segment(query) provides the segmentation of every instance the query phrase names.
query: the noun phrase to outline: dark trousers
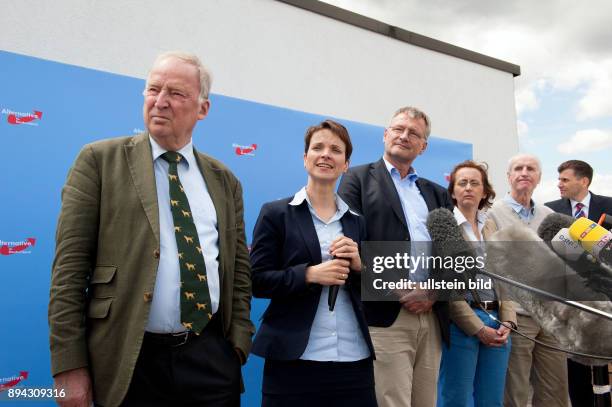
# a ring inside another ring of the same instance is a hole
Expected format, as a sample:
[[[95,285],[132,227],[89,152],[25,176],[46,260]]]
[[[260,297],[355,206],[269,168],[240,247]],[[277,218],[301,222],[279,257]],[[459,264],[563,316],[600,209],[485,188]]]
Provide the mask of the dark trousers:
[[[587,407],[594,406],[594,398],[592,382],[591,366],[583,365],[568,358],[568,380],[570,397],[572,406]]]
[[[266,360],[264,371],[262,402],[262,407],[339,407],[343,406],[360,407],[376,407],[377,403],[374,385],[374,379],[372,358],[353,362],[321,362],[300,360],[292,361],[276,361]]]
[[[127,394],[122,404],[123,407],[202,406],[218,407],[240,406],[241,375],[239,358],[232,346],[222,335],[220,323],[213,319],[199,336],[195,336],[183,345],[174,347],[152,339],[146,335],[135,368]]]

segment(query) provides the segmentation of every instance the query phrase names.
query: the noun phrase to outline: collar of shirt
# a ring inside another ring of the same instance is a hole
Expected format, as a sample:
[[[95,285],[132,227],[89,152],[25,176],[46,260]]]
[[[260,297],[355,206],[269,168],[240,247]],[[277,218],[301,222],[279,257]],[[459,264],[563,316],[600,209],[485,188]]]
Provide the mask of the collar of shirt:
[[[458,225],[462,226],[465,222],[466,223],[470,224],[464,215],[459,209],[459,208],[455,206],[453,210],[453,213]],[[476,218],[479,229],[481,229],[486,219],[486,215],[483,211],[479,210],[477,212]]]
[[[399,170],[395,167],[383,157],[383,160],[388,171],[392,177],[393,178],[395,173],[397,175],[395,175],[401,182],[407,181],[411,183],[413,183],[417,181],[419,177],[416,171],[413,167],[411,167],[407,176],[402,179]]]
[[[530,203],[530,209],[525,208],[523,205],[518,202],[512,197],[509,192],[503,199],[505,202],[509,204],[512,209],[522,218],[527,219],[534,215],[535,209],[535,202],[531,198]]]
[[[193,165],[197,165],[193,149],[193,144],[191,140],[185,146],[176,152],[180,153],[184,158],[188,168]],[[159,158],[163,154],[169,150],[163,149],[149,134],[149,137],[152,149],[152,155],[153,161]],[[164,162],[166,161],[162,159]]]
[[[335,198],[336,202],[337,210],[336,214],[328,221],[323,223],[330,223],[335,221],[341,218],[348,211],[352,214],[358,216],[358,214],[351,210],[347,204],[335,193]],[[289,203],[289,205],[298,206],[306,201],[311,212],[316,216],[316,214],[309,200],[308,195],[306,192],[306,187],[302,187],[294,196],[294,197]],[[319,217],[319,220],[323,221]]]
[[[572,210],[572,215],[576,210],[576,204],[578,203],[582,203],[583,205],[583,212],[584,210],[586,214],[587,213],[589,208],[591,198],[591,194],[592,193],[588,192],[585,198],[581,201],[576,201],[572,199],[570,199],[571,206]]]

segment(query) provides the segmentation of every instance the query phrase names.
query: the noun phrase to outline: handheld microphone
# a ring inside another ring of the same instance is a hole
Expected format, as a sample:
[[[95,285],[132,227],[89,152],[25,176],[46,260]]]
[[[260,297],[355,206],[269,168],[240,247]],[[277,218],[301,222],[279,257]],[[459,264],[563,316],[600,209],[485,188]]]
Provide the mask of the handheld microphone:
[[[339,285],[334,285],[329,287],[328,296],[328,303],[329,311],[332,312],[334,311],[335,305],[340,287]],[[332,259],[336,259],[336,256],[333,256]]]
[[[551,239],[551,245],[554,251],[562,257],[570,261],[577,261],[582,256],[586,254],[580,243],[572,239],[568,228],[563,228]]]
[[[465,240],[458,225],[453,213],[449,210],[445,208],[438,208],[430,212],[428,216],[426,226],[430,235],[432,243],[432,247],[437,256],[444,258],[450,257],[455,258],[462,257],[475,259],[477,256],[473,246]],[[474,280],[478,271],[476,266],[472,267],[466,267],[465,271],[461,273],[457,273],[452,269],[442,270],[441,280],[453,281],[457,277],[461,277],[468,287],[469,279]],[[455,295],[463,296],[463,290],[456,289],[450,293],[451,300]]]
[[[340,287],[339,285],[334,285],[329,287],[328,300],[329,311],[332,312],[334,311],[335,305]]]
[[[577,281],[569,283],[568,287],[576,299],[592,299],[588,291],[582,290],[581,286],[585,286],[597,293],[602,293],[612,300],[612,270],[604,265],[596,261],[594,257],[586,252],[579,243],[573,239],[569,230],[576,219],[569,216],[557,213],[552,213],[543,220],[538,229],[538,235],[551,247],[554,252],[562,258],[571,269],[572,269],[583,279],[584,283]]]
[[[585,251],[590,253],[601,262],[609,266],[612,266],[612,232],[610,232],[595,222],[583,217],[576,220],[569,229],[569,232],[572,239],[580,242]]]
[[[570,227],[575,219],[570,216],[559,213],[551,213],[544,218],[540,224],[538,228],[537,233],[540,238],[546,242],[551,242],[561,229]]]

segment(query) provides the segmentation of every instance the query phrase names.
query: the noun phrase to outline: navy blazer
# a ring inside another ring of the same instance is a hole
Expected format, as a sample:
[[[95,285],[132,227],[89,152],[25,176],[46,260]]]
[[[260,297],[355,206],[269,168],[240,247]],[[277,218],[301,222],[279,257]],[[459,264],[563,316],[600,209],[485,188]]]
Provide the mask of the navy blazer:
[[[602,196],[591,193],[591,200],[589,206],[589,214],[588,218],[593,221],[597,222],[603,213],[606,213],[612,216],[612,197]],[[545,205],[549,207],[556,212],[568,215],[573,217],[573,209],[570,200],[566,198],[561,199],[545,203]]]
[[[342,178],[337,192],[347,204],[364,216],[366,223],[366,232],[369,241],[407,241],[411,239],[399,196],[385,163],[382,158],[376,162],[351,168]],[[372,326],[385,327],[391,326],[398,316],[401,306],[399,302],[381,301],[365,301],[364,305],[368,324]],[[446,208],[453,211],[453,203],[447,190],[441,186],[424,178],[418,178],[416,184],[430,211],[437,208]],[[449,320],[448,302],[436,302],[433,309],[439,320],[442,338],[448,343],[449,339]]]
[[[322,263],[320,245],[306,200],[296,206],[288,204],[294,198],[286,198],[264,204],[261,210],[254,229],[251,255],[253,296],[261,298],[270,298],[271,302],[262,317],[262,321],[253,343],[252,353],[265,358],[275,360],[296,360],[301,356],[306,348],[323,287],[318,284],[307,284],[305,280],[306,267]],[[360,297],[360,278],[358,273],[351,272],[345,286],[347,288],[360,329],[373,358],[374,350],[367,326]],[[342,225],[343,234],[359,244],[365,238],[365,225],[362,217],[347,211],[340,220]]]

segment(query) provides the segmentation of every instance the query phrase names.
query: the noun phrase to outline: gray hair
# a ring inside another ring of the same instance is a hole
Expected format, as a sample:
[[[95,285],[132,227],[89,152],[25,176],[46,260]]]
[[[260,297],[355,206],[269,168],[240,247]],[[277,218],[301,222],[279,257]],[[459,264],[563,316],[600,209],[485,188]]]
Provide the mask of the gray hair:
[[[507,173],[509,174],[515,162],[523,158],[527,158],[531,159],[535,161],[537,165],[538,172],[541,176],[542,172],[542,167],[540,159],[536,156],[532,154],[523,153],[519,153],[511,157],[508,162]]]
[[[431,122],[429,118],[426,113],[415,107],[409,106],[399,108],[393,115],[392,118],[393,119],[399,115],[404,114],[413,119],[421,119],[425,122],[426,126],[425,139],[427,140],[430,134],[431,130]]]
[[[199,98],[201,102],[208,99],[212,80],[211,72],[204,66],[199,58],[194,54],[181,51],[169,51],[158,55],[153,65],[154,66],[161,61],[170,58],[175,58],[192,65],[197,68],[199,76],[200,88]]]

